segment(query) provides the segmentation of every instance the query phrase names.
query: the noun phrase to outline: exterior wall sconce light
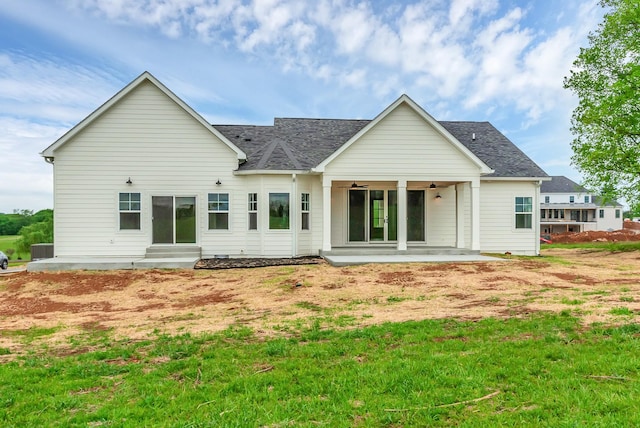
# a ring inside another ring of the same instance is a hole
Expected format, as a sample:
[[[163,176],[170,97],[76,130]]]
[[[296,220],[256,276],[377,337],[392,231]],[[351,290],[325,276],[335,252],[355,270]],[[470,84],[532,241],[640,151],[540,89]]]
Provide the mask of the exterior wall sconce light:
[[[132,185],[133,183],[130,177],[129,177],[127,181],[126,182],[127,185]]]
[[[439,194],[441,193],[437,193],[435,197],[435,199],[440,199],[443,197]]]
[[[217,185],[221,185],[222,184],[220,180],[221,179],[218,179],[215,184]]]

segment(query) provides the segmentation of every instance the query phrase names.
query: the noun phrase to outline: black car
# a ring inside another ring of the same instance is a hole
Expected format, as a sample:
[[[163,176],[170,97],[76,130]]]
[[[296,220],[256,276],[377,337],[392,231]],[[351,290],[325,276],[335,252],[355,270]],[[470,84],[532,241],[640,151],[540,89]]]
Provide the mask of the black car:
[[[0,267],[2,270],[6,270],[8,267],[8,258],[1,250],[0,253]]]

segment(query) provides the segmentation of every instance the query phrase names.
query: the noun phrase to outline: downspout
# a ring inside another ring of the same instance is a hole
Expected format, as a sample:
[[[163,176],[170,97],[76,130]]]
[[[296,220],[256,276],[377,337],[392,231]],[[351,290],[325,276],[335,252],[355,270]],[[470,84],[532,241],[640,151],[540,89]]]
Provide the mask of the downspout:
[[[297,174],[293,173],[292,176],[291,196],[290,213],[290,225],[292,233],[291,234],[292,240],[291,244],[292,258],[297,256],[298,240],[297,222],[298,214],[297,187]]]
[[[535,198],[533,206],[534,206],[536,218],[535,225],[535,246],[536,250],[535,251],[537,256],[540,256],[540,213],[540,200],[539,202],[540,194],[540,189],[542,181],[540,179],[535,186],[536,187]]]

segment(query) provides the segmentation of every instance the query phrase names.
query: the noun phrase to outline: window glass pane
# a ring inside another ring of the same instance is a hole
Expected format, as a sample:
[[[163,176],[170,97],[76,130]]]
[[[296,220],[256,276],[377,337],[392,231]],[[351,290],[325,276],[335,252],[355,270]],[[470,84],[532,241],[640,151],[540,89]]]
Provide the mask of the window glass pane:
[[[302,212],[302,227],[301,225],[302,230],[308,230],[310,229],[309,222],[309,214],[308,212],[304,212],[303,214]]]
[[[257,213],[255,212],[250,212],[249,215],[249,230],[257,230]]]
[[[425,241],[425,205],[424,190],[407,190],[407,237],[408,241]]]
[[[228,213],[213,212],[209,214],[209,230],[228,230]]]
[[[136,212],[120,212],[120,230],[140,230],[140,213]]]
[[[269,193],[269,228],[277,230],[280,229],[289,229],[289,193]]]
[[[366,204],[365,206],[366,191],[360,190],[349,190],[349,241],[354,242],[358,242],[365,241],[366,213]]]
[[[129,194],[127,193],[120,193],[119,196],[119,201],[122,202],[128,202],[129,198]]]
[[[136,202],[140,202],[140,193],[131,193],[131,201]]]
[[[530,214],[516,214],[516,228],[519,229],[530,229],[532,226],[532,215]]]
[[[140,202],[132,202],[131,205],[131,210],[135,211],[139,211],[140,209]]]
[[[397,211],[398,213],[397,190],[389,190],[387,199],[388,207],[388,233],[387,240],[397,240]]]
[[[208,211],[229,211],[229,193],[212,193],[208,195]]]

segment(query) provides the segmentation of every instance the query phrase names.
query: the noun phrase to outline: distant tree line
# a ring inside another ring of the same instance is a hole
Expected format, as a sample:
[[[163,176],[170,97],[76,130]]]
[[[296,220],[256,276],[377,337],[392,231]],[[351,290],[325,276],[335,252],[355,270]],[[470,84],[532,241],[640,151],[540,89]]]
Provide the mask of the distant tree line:
[[[31,245],[42,243],[53,243],[53,210],[49,209],[45,209],[35,213],[30,210],[16,210],[11,214],[0,213],[0,236],[5,235],[20,235],[20,237],[16,242],[16,249],[10,249],[12,253],[16,250],[20,252],[30,252]]]
[[[0,235],[19,235],[22,228],[37,223],[48,221],[53,219],[53,210],[49,209],[45,209],[35,213],[31,210],[14,210],[14,213],[8,214],[0,213]]]

